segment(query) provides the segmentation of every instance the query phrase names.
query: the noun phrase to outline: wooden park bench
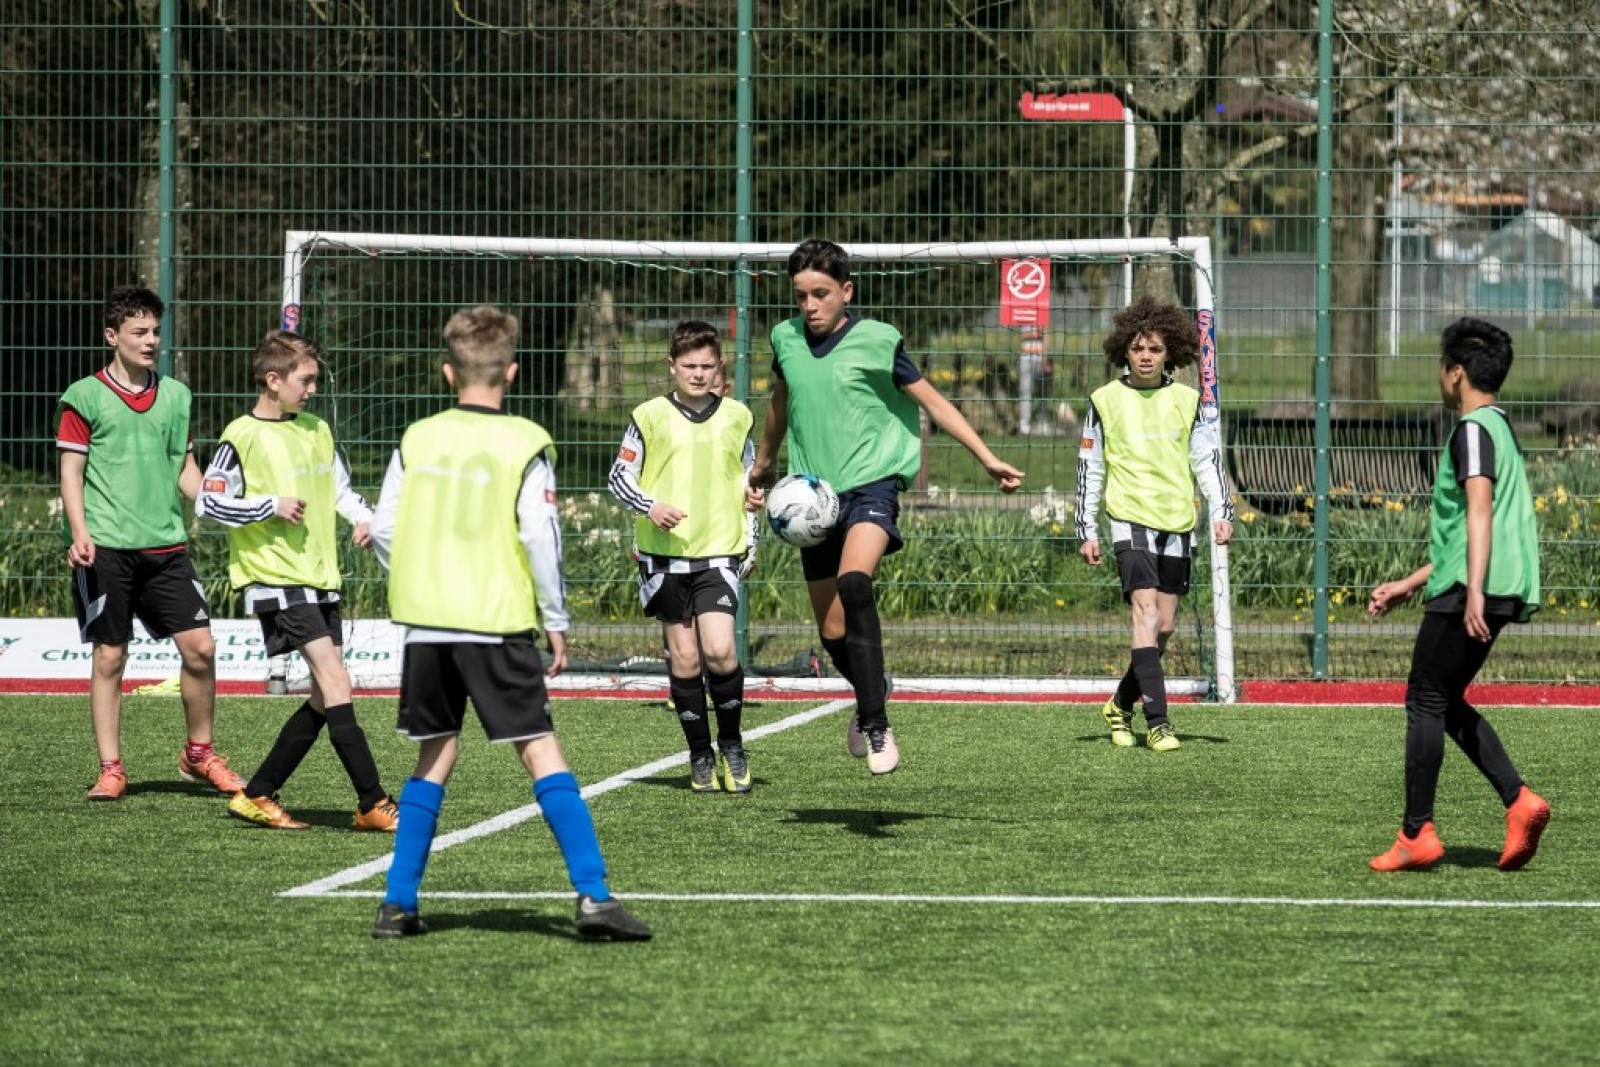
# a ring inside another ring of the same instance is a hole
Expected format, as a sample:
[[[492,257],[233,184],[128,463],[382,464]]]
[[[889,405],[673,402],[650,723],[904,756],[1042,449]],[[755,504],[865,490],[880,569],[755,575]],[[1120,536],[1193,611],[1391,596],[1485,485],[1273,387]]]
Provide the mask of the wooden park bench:
[[[1448,430],[1437,415],[1408,414],[1385,418],[1347,417],[1330,421],[1330,503],[1345,506],[1381,506],[1385,500],[1431,495],[1440,450]],[[1227,463],[1235,492],[1258,511],[1275,516],[1309,510],[1315,484],[1315,422],[1309,418],[1244,415],[1226,419]]]

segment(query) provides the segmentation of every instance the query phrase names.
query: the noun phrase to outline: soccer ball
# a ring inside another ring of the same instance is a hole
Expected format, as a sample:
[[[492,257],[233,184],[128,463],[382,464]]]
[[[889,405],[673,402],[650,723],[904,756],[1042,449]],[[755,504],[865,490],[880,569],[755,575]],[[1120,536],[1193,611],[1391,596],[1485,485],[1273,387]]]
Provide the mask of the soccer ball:
[[[817,546],[830,534],[839,517],[839,500],[833,488],[819,477],[807,474],[790,474],[779,481],[766,495],[766,509],[769,526],[779,538],[792,545],[802,548]]]

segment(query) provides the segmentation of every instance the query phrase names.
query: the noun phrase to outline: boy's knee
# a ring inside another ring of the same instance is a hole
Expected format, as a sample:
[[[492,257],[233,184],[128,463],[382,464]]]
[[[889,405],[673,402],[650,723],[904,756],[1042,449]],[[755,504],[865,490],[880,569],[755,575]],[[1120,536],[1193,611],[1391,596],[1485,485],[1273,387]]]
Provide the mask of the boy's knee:
[[[706,669],[717,674],[728,674],[739,666],[736,647],[730,642],[725,645],[707,645],[703,650]]]
[[[125,667],[127,659],[127,647],[122,645],[96,644],[93,649],[93,666],[96,671],[103,674],[121,674]]]
[[[1443,720],[1450,709],[1451,701],[1449,696],[1434,685],[1413,681],[1407,687],[1405,698],[1405,707],[1408,721],[1413,722],[1421,720]]]
[[[851,571],[839,576],[837,583],[838,597],[847,611],[869,610],[874,607],[873,580],[870,575],[859,571]]]
[[[176,643],[186,666],[193,668],[209,667],[214,663],[216,646],[214,638],[208,629],[191,631]]]
[[[674,648],[668,648],[668,661],[671,672],[675,677],[684,678],[698,676],[702,668],[700,650],[695,648],[686,649]]]

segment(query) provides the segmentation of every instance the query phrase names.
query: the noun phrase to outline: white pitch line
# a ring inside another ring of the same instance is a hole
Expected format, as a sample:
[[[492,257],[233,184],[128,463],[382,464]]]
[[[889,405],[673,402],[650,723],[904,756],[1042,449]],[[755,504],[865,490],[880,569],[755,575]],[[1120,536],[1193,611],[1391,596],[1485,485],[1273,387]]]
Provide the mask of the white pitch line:
[[[1498,901],[1449,899],[1252,897],[1244,896],[1113,896],[1091,895],[1046,896],[992,895],[747,893],[703,894],[688,893],[622,893],[628,901],[691,902],[939,904],[1025,906],[1171,906],[1369,908],[1502,909],[1600,909],[1600,901]],[[428,900],[571,900],[574,894],[569,890],[541,892],[426,892]],[[381,891],[330,891],[314,895],[331,898],[365,898],[382,896]]]
[[[437,838],[431,843],[430,856],[450,847],[516,826],[541,814],[541,806],[534,802]],[[278,896],[291,897],[310,897],[331,895],[331,891],[387,872],[392,858],[391,854],[349,868],[313,882],[283,891]],[[581,789],[581,795],[587,800],[688,762],[689,754],[686,750],[622,772]],[[855,701],[840,699],[743,732],[746,740],[754,740],[799,726],[852,705]]]

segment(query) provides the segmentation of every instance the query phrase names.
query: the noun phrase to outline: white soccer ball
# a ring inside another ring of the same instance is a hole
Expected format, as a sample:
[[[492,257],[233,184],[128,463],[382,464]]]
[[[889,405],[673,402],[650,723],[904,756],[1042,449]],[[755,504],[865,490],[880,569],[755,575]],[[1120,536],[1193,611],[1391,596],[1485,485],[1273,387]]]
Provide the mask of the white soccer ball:
[[[766,509],[769,526],[779,538],[792,545],[802,548],[817,546],[831,533],[839,518],[839,502],[837,494],[827,482],[816,476],[807,474],[791,474],[779,480],[766,495]]]

